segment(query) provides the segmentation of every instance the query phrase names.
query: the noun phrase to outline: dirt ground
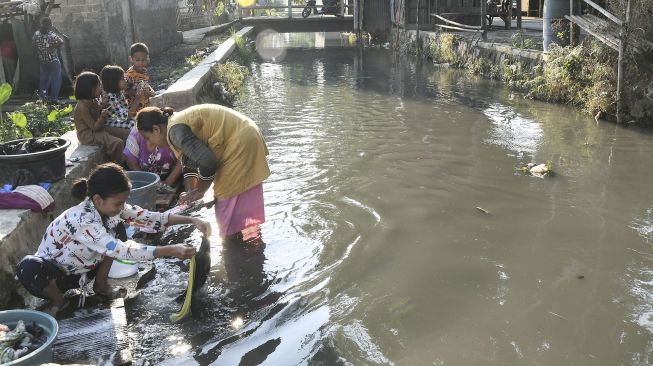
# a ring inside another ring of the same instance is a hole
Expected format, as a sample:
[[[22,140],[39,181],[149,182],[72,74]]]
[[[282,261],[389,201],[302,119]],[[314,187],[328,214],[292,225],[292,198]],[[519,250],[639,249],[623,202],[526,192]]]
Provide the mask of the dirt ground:
[[[229,29],[221,33],[216,35],[207,36],[198,43],[194,44],[181,44],[174,46],[158,55],[152,57],[148,70],[150,77],[152,87],[157,91],[165,89],[177,80],[193,67],[186,59],[195,54],[202,58],[214,51],[222,42],[230,37]]]

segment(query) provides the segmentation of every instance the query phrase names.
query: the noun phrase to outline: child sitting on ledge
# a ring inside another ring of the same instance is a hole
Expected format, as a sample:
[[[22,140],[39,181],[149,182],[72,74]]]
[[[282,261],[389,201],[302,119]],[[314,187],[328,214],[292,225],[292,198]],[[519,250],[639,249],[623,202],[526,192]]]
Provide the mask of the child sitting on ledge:
[[[102,86],[98,75],[91,72],[83,72],[77,76],[75,81],[74,94],[77,101],[73,118],[78,140],[81,144],[90,145],[100,145],[104,146],[106,154],[112,162],[121,163],[124,159],[123,155],[124,143],[120,138],[111,135],[104,128],[109,113],[108,109],[103,111],[98,101],[102,94]]]

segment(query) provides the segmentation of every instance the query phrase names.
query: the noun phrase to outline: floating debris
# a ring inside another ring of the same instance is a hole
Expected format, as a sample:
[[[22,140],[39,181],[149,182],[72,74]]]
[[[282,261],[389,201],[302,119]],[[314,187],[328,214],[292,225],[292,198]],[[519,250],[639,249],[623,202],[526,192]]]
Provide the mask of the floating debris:
[[[535,164],[537,163],[530,163],[523,165],[520,169],[523,173],[532,175],[536,177],[543,178],[553,174],[552,164],[549,160],[547,163]]]

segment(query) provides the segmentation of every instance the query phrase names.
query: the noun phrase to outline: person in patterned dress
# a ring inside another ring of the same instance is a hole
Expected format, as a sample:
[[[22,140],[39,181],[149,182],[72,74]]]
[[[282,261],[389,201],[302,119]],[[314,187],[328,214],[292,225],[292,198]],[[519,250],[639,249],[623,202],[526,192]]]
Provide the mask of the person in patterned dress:
[[[134,122],[130,116],[130,109],[125,94],[127,84],[124,78],[124,71],[120,66],[114,65],[106,65],[101,71],[100,75],[104,92],[102,98],[103,104],[107,109],[109,113],[105,123],[105,130],[112,135],[120,138],[123,142],[126,141],[132,127],[134,127]]]
[[[34,34],[32,38],[32,42],[37,51],[37,54],[40,62],[39,89],[38,93],[41,99],[57,103],[62,81],[61,76],[61,64],[57,52],[60,45],[65,41],[53,31],[51,19],[47,17],[43,17],[40,22],[40,28]]]
[[[149,211],[125,203],[131,188],[131,184],[123,168],[113,162],[97,166],[87,179],[80,180],[72,186],[72,195],[84,201],[63,212],[48,227],[35,254],[24,257],[17,265],[16,275],[25,288],[35,296],[51,300],[52,304],[51,312],[55,313],[63,309],[68,305],[63,295],[65,291],[83,286],[93,277],[96,278],[92,289],[95,293],[111,298],[123,295],[108,285],[108,273],[114,258],[139,261],[151,260],[156,257],[166,257],[171,256],[183,259],[192,257],[196,252],[194,247],[181,244],[159,247],[140,244],[127,240],[124,225],[147,228],[160,231],[171,225],[184,224],[194,224],[205,236],[209,237],[211,228],[209,223],[198,218]]]

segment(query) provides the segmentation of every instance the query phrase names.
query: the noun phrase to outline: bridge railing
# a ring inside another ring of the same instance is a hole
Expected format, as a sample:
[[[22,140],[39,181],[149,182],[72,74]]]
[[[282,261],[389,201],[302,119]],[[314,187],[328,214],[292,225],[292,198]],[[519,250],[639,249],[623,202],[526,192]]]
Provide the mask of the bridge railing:
[[[268,16],[285,17],[290,18],[297,17],[301,17],[301,11],[294,15],[293,9],[303,9],[307,6],[304,4],[297,5],[293,4],[292,0],[288,0],[286,5],[256,5],[247,7],[243,7],[237,4],[237,10],[240,18],[247,17]],[[352,15],[354,7],[353,0],[339,0],[340,10],[340,16],[348,15]],[[319,9],[323,6],[317,3],[316,7]]]

